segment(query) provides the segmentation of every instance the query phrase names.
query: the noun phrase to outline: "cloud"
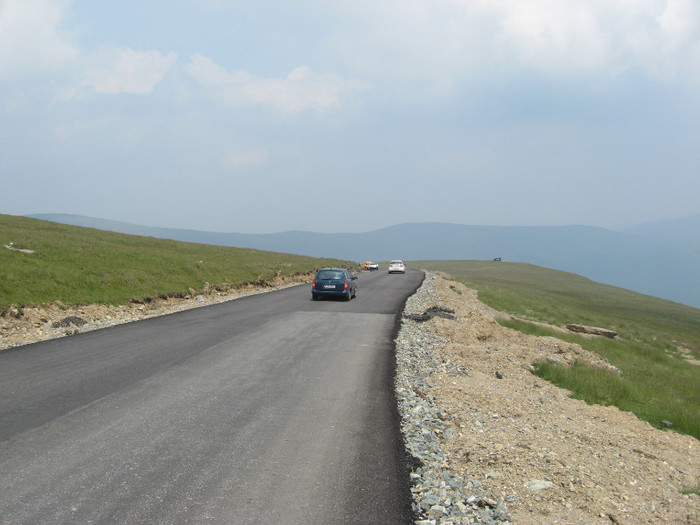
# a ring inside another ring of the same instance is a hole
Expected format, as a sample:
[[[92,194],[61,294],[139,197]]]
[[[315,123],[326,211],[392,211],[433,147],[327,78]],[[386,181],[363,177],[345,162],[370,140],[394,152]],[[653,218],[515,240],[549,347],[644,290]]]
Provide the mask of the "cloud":
[[[611,77],[632,70],[642,72],[650,78],[673,79],[677,75],[700,76],[700,2],[693,0],[389,0],[384,2],[359,0],[334,7],[347,22],[344,27],[329,37],[327,43],[359,68],[389,77],[415,80],[430,79],[437,84],[452,79],[474,81],[498,71],[532,70],[556,75],[581,74]]]
[[[692,48],[700,43],[700,8],[695,0],[531,0],[524,2],[513,0],[478,0],[474,2],[459,2],[472,12],[475,17],[494,16],[499,20],[498,42],[507,48],[510,55],[520,64],[542,70],[606,70],[615,72],[637,67],[655,75],[661,71],[672,72],[688,65],[688,53],[693,54]]]
[[[59,26],[71,2],[66,0],[0,0],[0,79],[10,79],[45,71],[58,69],[75,59],[78,53],[71,41],[70,35],[60,32]]]
[[[314,110],[318,112],[335,109],[341,106],[343,96],[347,93],[364,87],[362,83],[347,80],[335,75],[314,73],[307,67],[294,68],[284,79],[258,77],[241,70],[230,73],[210,59],[198,54],[194,54],[185,68],[186,72],[196,79],[207,91],[212,98],[227,107],[236,108],[251,106],[261,106],[270,108],[283,114],[292,115],[298,114],[306,110]]]
[[[696,81],[700,82],[700,4],[695,0],[669,0],[666,8],[661,16],[657,19],[660,31],[663,36],[660,57],[657,61],[662,71],[666,70],[669,65],[663,58],[672,57],[670,66],[674,72],[681,70],[687,71]],[[673,57],[678,57],[675,61]]]
[[[177,59],[177,54],[173,52],[164,55],[157,51],[138,51],[128,48],[120,49],[105,49],[97,52],[90,60],[94,65],[87,66],[78,74],[79,79],[74,86],[59,95],[60,101],[83,96],[88,89],[100,94],[116,94],[120,93],[143,94],[150,93],[161,80]]]

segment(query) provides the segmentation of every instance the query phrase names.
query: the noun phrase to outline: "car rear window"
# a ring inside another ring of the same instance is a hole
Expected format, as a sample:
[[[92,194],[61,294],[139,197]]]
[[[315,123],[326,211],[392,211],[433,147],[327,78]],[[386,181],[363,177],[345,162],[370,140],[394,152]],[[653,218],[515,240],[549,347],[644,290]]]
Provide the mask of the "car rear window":
[[[324,271],[320,271],[317,276],[317,279],[324,280],[340,280],[345,278],[344,272],[340,271],[326,270]]]

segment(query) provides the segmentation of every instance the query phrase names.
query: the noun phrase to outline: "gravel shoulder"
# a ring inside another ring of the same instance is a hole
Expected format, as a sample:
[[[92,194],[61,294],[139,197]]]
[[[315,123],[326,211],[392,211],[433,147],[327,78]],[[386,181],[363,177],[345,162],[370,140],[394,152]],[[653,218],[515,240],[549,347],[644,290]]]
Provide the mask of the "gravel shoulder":
[[[0,313],[0,350],[35,342],[67,336],[158,316],[233,300],[248,296],[282,289],[311,281],[313,274],[278,279],[266,287],[248,286],[225,291],[221,291],[206,285],[203,293],[197,293],[193,290],[184,298],[168,297],[164,298],[154,297],[150,301],[117,306],[93,304],[67,307],[58,302],[35,307],[25,307],[20,313],[15,307]]]
[[[700,496],[682,494],[682,490],[697,486],[700,481],[700,442],[692,437],[658,429],[615,407],[592,406],[569,397],[570,393],[534,376],[530,363],[547,358],[569,363],[577,360],[611,368],[600,356],[554,338],[529,336],[503,327],[496,322],[501,314],[478,301],[476,291],[429,273],[422,288],[407,302],[406,313],[419,313],[434,305],[454,310],[455,320],[437,316],[422,323],[404,318],[397,344],[398,375],[397,396],[402,407],[403,427],[408,449],[425,466],[414,473],[415,510],[429,523],[626,524],[654,523],[700,524]]]
[[[630,413],[571,399],[568,392],[534,376],[530,364],[539,359],[555,359],[570,363],[576,360],[610,368],[602,358],[577,346],[552,338],[528,336],[500,326],[496,320],[503,315],[480,302],[475,291],[428,271],[422,287],[408,299],[396,341],[396,392],[407,450],[413,458],[412,487],[417,523],[610,524],[700,524],[700,496],[680,492],[700,484],[700,443],[695,438],[653,428]],[[92,305],[70,308],[54,305],[6,313],[0,319],[0,350],[24,344],[270,291],[308,281],[302,276],[294,281],[280,282],[266,288],[251,288],[230,293],[212,292],[181,299],[157,299],[150,303],[118,307]],[[424,322],[408,319],[434,306],[454,313],[454,319],[435,316]]]

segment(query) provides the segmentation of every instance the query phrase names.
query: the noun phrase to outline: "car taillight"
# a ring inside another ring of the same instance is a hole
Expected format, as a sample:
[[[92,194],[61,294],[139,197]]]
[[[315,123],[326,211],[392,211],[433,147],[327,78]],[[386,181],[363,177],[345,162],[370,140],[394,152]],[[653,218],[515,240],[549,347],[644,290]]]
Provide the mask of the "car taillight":
[[[345,280],[344,283],[344,289],[347,290],[348,288],[348,280]]]
[[[315,280],[313,280],[312,285],[312,289],[315,289],[316,288],[316,284]]]

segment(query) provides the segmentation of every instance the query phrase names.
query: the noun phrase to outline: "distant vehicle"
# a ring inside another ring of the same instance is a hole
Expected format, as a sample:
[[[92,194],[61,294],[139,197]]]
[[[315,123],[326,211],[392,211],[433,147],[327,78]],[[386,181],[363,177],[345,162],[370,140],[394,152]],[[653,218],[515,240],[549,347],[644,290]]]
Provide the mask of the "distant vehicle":
[[[356,283],[357,277],[351,274],[349,270],[341,268],[322,268],[317,272],[312,284],[312,299],[317,300],[322,297],[336,297],[349,301],[356,296]]]
[[[375,262],[371,261],[367,261],[363,263],[362,264],[361,268],[364,270],[370,271],[374,271],[379,269],[379,264]]]
[[[394,273],[405,273],[405,266],[402,260],[391,260],[388,266],[388,272],[389,274]]]

